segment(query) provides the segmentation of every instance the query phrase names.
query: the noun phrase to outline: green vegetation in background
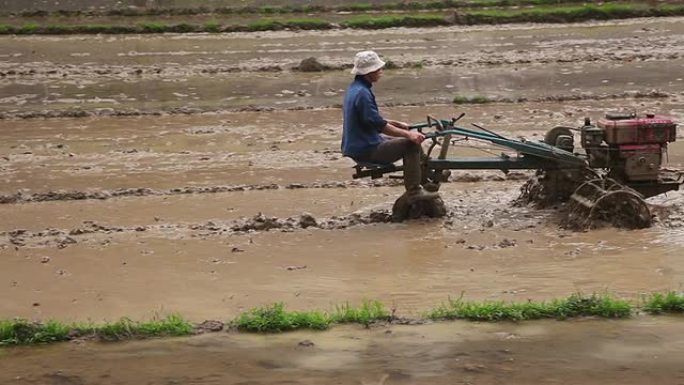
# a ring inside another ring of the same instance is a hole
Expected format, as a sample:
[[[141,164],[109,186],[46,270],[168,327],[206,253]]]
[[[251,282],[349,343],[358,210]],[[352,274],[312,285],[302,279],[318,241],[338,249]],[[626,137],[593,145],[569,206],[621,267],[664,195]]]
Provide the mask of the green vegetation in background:
[[[206,32],[212,33],[216,33],[221,32],[221,25],[219,22],[215,21],[211,21],[204,24],[203,29]]]
[[[617,19],[621,18],[645,16],[653,9],[646,5],[634,4],[605,4],[599,6],[591,5],[564,7],[543,7],[531,9],[507,9],[479,10],[468,12],[464,15],[459,15],[460,20],[468,24],[472,24],[493,23],[491,24],[518,22],[567,22],[580,21],[594,19]]]
[[[332,27],[331,23],[319,19],[315,19],[292,19],[279,21],[277,20],[262,19],[247,25],[245,29],[247,31],[257,31],[280,30],[286,29],[307,30],[320,30],[331,29]],[[239,27],[233,27],[231,28],[237,30],[242,29]]]
[[[40,10],[34,10],[22,12],[17,15],[23,17],[47,17],[52,15],[64,17],[87,16],[123,16],[127,17],[148,16],[172,16],[214,14],[259,14],[268,15],[301,13],[350,12],[434,10],[469,8],[498,7],[557,5],[586,3],[586,0],[436,0],[434,1],[398,1],[394,3],[375,4],[364,2],[332,6],[311,4],[298,6],[254,6],[232,7],[220,7],[210,8],[205,6],[176,8],[144,7],[136,8],[130,7],[97,11],[93,10],[84,11],[76,10],[62,10],[51,12]],[[619,0],[607,0],[602,3],[614,2]]]
[[[341,25],[349,28],[364,29],[378,29],[394,27],[416,27],[439,26],[452,24],[442,16],[438,15],[396,15],[382,16],[360,15],[347,20],[341,23]]]
[[[641,4],[610,4],[556,7],[547,7],[528,9],[508,9],[474,10],[446,15],[424,14],[411,15],[401,14],[376,16],[368,14],[354,16],[340,22],[338,26],[344,28],[377,29],[393,27],[424,27],[450,25],[499,24],[521,22],[572,22],[596,19],[603,20],[635,17],[678,16],[684,15],[684,5],[661,5],[654,7]],[[285,29],[300,30],[325,30],[339,27],[331,22],[317,18],[301,18],[297,19],[262,19],[247,25],[221,25],[215,21],[202,25],[185,23],[176,24],[146,23],[139,25],[73,25],[63,26],[57,25],[43,26],[33,23],[28,23],[20,27],[0,24],[0,34],[34,34],[119,33],[145,33],[226,32],[281,30]]]
[[[490,99],[485,96],[475,95],[477,96],[464,96],[458,95],[453,98],[452,102],[456,104],[483,104],[495,102],[495,100]]]

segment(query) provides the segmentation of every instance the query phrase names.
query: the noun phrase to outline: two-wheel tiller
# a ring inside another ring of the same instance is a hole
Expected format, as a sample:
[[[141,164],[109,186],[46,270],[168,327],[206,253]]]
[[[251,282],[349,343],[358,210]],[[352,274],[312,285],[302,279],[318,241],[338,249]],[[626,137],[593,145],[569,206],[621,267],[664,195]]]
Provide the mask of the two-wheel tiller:
[[[594,125],[587,117],[583,126],[577,128],[562,126],[555,127],[546,133],[543,141],[507,138],[490,130],[478,126],[474,129],[461,128],[455,124],[464,114],[450,120],[435,119],[429,116],[426,123],[412,125],[411,129],[421,130],[431,142],[422,165],[427,189],[437,190],[444,177],[444,170],[500,170],[506,173],[510,170],[538,170],[535,184],[527,183],[522,195],[540,204],[570,201],[569,217],[575,225],[585,227],[602,220],[620,226],[641,228],[651,225],[651,213],[644,199],[679,188],[684,181],[684,172],[662,169],[668,143],[676,140],[676,125],[671,118],[649,114],[642,116],[633,114],[608,114]],[[506,154],[484,157],[448,157],[450,146],[460,141],[471,139],[487,142],[513,151],[514,155]],[[388,173],[401,171],[402,166],[370,164],[357,164],[354,178],[369,177],[376,178]],[[574,132],[579,132],[581,148],[575,148]],[[398,213],[396,203],[393,215],[398,219],[404,219],[406,212]],[[439,153],[433,157],[435,147],[439,147]]]

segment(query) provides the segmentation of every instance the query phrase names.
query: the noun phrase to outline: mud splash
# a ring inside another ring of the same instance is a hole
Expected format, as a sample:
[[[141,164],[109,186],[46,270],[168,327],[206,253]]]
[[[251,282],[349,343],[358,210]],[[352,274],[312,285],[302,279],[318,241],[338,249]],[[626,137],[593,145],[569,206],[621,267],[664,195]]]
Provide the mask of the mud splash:
[[[623,229],[641,229],[649,227],[656,223],[668,227],[678,227],[681,219],[679,205],[663,206],[653,206],[644,201],[639,193],[610,179],[604,179],[592,169],[577,171],[567,171],[540,170],[522,186],[520,194],[513,202],[514,206],[530,206],[542,209],[552,207],[558,210],[558,223],[563,228],[575,231],[585,231],[610,226]],[[612,194],[584,196],[583,188],[589,180],[596,182],[597,178],[604,183],[612,183],[622,188],[611,188]]]

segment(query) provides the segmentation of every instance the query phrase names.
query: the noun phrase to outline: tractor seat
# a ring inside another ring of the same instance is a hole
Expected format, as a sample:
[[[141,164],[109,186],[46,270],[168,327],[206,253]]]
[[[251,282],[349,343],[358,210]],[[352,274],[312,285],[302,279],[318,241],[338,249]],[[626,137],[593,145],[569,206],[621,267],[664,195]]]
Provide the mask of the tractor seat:
[[[402,166],[397,166],[392,163],[374,163],[370,162],[356,161],[356,165],[354,166],[355,172],[352,177],[356,179],[370,176],[373,180],[381,177],[386,173],[404,170]]]

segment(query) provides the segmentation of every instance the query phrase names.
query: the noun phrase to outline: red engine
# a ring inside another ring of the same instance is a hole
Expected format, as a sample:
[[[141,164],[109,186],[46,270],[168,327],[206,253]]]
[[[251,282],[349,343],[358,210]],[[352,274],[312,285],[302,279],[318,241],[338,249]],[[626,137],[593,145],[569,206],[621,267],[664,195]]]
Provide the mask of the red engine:
[[[638,116],[634,114],[607,114],[605,118],[599,119],[597,127],[591,125],[589,121],[585,122],[585,126],[581,128],[582,138],[582,146],[588,154],[590,166],[596,168],[608,168],[612,177],[624,182],[657,181],[663,156],[667,149],[667,143],[675,141],[676,137],[676,125],[671,118],[649,114]]]

